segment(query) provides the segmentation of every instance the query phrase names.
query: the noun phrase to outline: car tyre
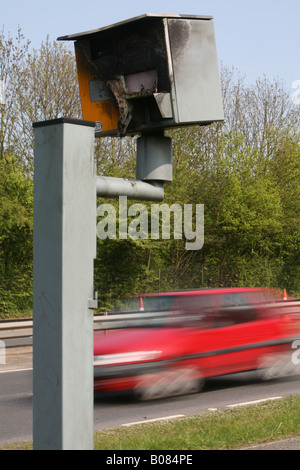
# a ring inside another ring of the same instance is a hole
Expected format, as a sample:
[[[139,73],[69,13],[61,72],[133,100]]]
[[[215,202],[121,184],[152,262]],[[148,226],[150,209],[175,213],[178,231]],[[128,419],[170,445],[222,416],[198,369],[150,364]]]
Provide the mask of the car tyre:
[[[159,399],[174,396],[198,393],[203,388],[204,380],[200,373],[194,369],[175,369],[157,373],[141,377],[135,390],[136,397],[141,401],[145,401]]]
[[[274,355],[270,355],[265,357],[261,362],[259,367],[262,380],[274,380],[290,376],[297,375],[296,369],[292,362],[290,354],[278,354]]]

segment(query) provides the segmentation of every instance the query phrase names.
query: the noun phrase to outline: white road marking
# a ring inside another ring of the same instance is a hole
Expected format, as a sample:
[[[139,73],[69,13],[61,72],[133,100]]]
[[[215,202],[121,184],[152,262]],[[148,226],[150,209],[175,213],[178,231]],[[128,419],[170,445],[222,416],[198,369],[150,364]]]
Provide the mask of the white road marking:
[[[174,415],[172,416],[164,417],[140,421],[124,424],[121,426],[126,427],[142,424],[155,422],[162,421],[170,420],[180,418],[185,417],[185,415]]]
[[[34,369],[30,368],[26,368],[24,369],[16,369],[6,370],[0,371],[0,374],[8,373],[19,372],[27,371],[31,371]]]
[[[281,395],[280,397],[271,397],[263,399],[256,400],[247,402],[240,403],[229,405],[228,404],[228,408],[242,407],[243,406],[253,405],[269,401],[277,400],[282,399]]]
[[[128,427],[142,424],[155,422],[164,421],[185,417],[185,415],[175,415],[173,416],[164,417],[146,420],[123,424],[122,427]],[[227,408],[234,408],[253,405],[265,402],[278,400],[283,398],[281,396],[279,397],[270,397],[262,399],[254,400],[252,401],[239,403],[228,405]],[[208,408],[208,411],[216,411],[219,409],[215,408]]]

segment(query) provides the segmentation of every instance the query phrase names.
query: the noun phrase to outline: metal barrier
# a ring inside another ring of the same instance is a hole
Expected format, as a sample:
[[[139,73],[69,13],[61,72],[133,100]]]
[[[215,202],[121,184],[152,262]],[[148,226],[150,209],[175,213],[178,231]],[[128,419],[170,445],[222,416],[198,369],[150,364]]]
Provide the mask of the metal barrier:
[[[151,326],[155,322],[165,315],[165,312],[152,314],[147,314],[143,313],[122,314],[96,315],[94,317],[94,331],[101,331],[126,328],[127,327],[135,328],[141,326]],[[26,319],[24,320],[8,320],[0,321],[0,340],[13,340],[30,339],[33,335],[33,323],[32,319]],[[22,344],[21,342],[16,345],[7,345],[7,348],[12,347],[20,347],[28,344],[28,342]]]

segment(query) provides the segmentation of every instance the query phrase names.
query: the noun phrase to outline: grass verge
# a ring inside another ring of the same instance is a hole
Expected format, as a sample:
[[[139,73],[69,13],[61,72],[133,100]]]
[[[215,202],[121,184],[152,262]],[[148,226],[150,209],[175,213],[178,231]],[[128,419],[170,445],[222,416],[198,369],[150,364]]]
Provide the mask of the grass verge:
[[[257,405],[204,413],[189,417],[166,422],[147,423],[126,428],[119,428],[105,431],[95,432],[95,450],[113,450],[117,451],[128,450],[220,450],[236,449],[250,445],[284,439],[290,437],[300,436],[300,396],[293,396],[276,401],[262,403]],[[0,450],[27,450],[32,449],[32,443],[18,443],[0,447]]]
[[[258,405],[205,413],[198,415],[166,423],[144,424],[132,427],[130,433],[127,427],[109,431],[97,432],[95,436],[95,448],[101,450],[206,450],[239,448],[251,444],[271,441],[300,435],[300,396],[293,396],[281,400],[262,403]]]

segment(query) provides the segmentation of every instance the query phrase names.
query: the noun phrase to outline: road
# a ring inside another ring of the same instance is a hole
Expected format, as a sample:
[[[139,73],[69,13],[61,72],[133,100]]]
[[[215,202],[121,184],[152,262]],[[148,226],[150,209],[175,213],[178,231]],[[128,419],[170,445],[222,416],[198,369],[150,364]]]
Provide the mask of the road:
[[[203,412],[212,409],[222,409],[234,405],[296,394],[300,394],[300,378],[290,378],[283,380],[271,382],[261,382],[255,373],[247,373],[234,376],[215,379],[208,382],[200,394],[142,403],[137,402],[130,397],[111,397],[95,396],[94,411],[95,430],[107,429],[139,422],[143,422],[182,415],[187,416]],[[0,443],[24,440],[32,440],[32,370],[22,370],[4,371],[0,372]]]

